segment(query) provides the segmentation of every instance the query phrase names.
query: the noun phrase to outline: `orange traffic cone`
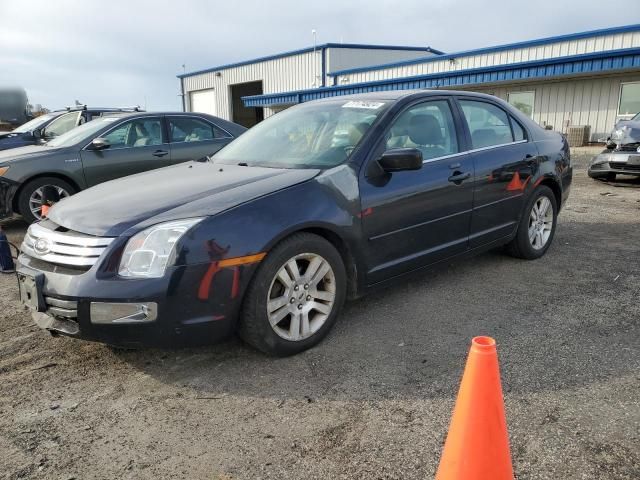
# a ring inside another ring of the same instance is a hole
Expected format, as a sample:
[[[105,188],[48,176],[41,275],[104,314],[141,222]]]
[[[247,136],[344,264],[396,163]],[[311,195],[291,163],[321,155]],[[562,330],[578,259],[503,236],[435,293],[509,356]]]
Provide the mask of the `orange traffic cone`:
[[[435,480],[514,480],[498,363],[495,339],[488,337],[473,338],[449,430]]]

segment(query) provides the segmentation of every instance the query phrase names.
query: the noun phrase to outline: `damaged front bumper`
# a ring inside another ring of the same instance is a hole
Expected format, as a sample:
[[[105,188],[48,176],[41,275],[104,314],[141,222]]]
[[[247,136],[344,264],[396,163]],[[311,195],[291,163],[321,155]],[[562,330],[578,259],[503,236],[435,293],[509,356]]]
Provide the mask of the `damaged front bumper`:
[[[591,161],[588,168],[588,175],[593,178],[605,177],[612,174],[640,175],[640,152],[612,151],[607,150],[596,156]]]
[[[31,309],[34,322],[41,328],[52,333],[124,347],[155,346],[171,346],[210,344],[221,340],[233,333],[241,302],[241,294],[250,275],[251,266],[221,269],[212,276],[210,264],[170,267],[163,278],[143,279],[124,279],[114,275],[106,275],[95,266],[85,271],[53,265],[23,254],[19,258],[16,266],[22,303]]]

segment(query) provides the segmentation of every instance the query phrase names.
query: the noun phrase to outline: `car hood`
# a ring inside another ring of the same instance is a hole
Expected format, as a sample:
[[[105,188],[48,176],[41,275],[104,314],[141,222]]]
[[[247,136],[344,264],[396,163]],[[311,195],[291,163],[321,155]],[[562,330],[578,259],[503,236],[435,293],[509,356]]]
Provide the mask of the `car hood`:
[[[132,227],[139,229],[156,223],[178,219],[213,215],[243,203],[313,178],[319,171],[310,169],[300,170],[251,167],[194,162],[189,162],[130,176],[101,184],[63,200],[50,210],[48,218],[59,225],[78,232],[100,236],[119,236]]]
[[[12,163],[18,161],[53,152],[59,150],[58,148],[54,148],[37,145],[31,145],[29,146],[19,147],[0,152],[0,164]]]

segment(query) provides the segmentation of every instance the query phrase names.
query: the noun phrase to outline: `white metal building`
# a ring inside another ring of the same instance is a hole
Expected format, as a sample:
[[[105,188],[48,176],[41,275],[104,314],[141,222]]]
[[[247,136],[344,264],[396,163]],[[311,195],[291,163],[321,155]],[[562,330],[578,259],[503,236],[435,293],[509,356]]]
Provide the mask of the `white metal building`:
[[[540,124],[565,133],[570,126],[588,126],[590,141],[605,139],[617,118],[627,118],[640,111],[640,25],[625,26],[447,54],[431,48],[328,44],[250,61],[179,75],[186,110],[206,112],[249,125],[277,111],[297,103],[325,97],[372,91],[424,88],[465,89],[493,94],[514,104]]]
[[[285,105],[269,105],[246,108],[242,102],[241,97],[325,87],[332,79],[327,72],[381,64],[393,61],[426,58],[443,53],[428,47],[406,47],[341,44],[325,44],[317,46],[209,69],[178,76],[180,79],[185,110],[208,113],[249,126],[283,108]]]

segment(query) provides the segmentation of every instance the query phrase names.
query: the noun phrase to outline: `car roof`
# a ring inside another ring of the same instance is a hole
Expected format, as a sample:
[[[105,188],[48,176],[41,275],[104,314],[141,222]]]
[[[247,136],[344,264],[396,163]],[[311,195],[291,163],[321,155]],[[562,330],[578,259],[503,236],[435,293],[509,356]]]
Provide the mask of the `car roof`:
[[[152,116],[175,115],[200,116],[214,118],[210,114],[195,112],[169,111],[143,111],[139,112],[121,111],[116,111],[112,112],[105,112],[108,113],[112,113],[113,115],[124,116],[132,116],[141,117]]]
[[[362,101],[385,100],[399,100],[408,97],[446,96],[457,95],[471,96],[495,100],[496,97],[487,94],[458,90],[430,89],[415,89],[411,90],[400,90],[373,92],[330,97],[313,101],[315,102],[343,100],[357,100]]]

